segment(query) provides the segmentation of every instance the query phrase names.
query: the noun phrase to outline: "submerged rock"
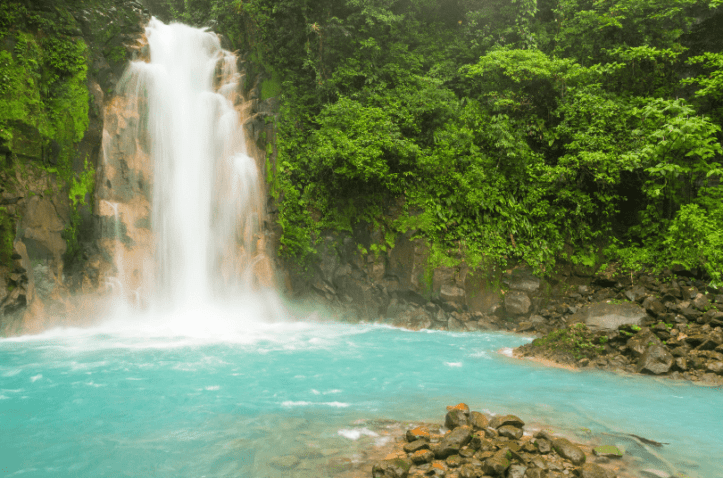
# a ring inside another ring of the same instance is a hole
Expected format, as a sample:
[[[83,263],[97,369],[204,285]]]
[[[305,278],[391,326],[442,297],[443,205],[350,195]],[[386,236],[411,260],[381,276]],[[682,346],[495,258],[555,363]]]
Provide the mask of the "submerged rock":
[[[575,465],[582,465],[586,460],[585,455],[581,448],[580,448],[565,438],[556,438],[552,443],[554,450],[562,457],[570,461]]]

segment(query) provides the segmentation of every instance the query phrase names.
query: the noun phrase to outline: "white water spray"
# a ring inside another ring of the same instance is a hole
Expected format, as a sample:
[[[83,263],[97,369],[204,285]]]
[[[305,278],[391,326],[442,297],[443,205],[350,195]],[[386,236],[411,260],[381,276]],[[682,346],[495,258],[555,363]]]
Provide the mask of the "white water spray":
[[[124,273],[126,282],[137,281],[128,290],[144,289],[148,303],[157,311],[182,313],[216,307],[220,298],[242,300],[247,307],[258,308],[262,293],[250,299],[255,282],[270,284],[270,277],[260,278],[257,269],[262,269],[269,276],[270,267],[258,268],[260,262],[268,264],[259,230],[262,214],[262,192],[257,165],[247,152],[242,124],[236,107],[241,101],[238,92],[240,77],[233,54],[221,48],[219,38],[210,32],[179,24],[167,25],[153,18],[146,29],[151,61],[133,61],[118,86],[118,97],[108,111],[114,116],[105,123],[115,131],[104,134],[104,169],[99,196],[111,207],[118,225],[118,201],[121,207],[130,241],[136,241],[136,249],[145,248],[150,259],[133,259],[131,253],[116,259],[129,264],[116,264],[116,269]],[[143,231],[138,225],[145,217],[150,228],[148,244],[142,245]],[[143,190],[149,180],[152,186]]]

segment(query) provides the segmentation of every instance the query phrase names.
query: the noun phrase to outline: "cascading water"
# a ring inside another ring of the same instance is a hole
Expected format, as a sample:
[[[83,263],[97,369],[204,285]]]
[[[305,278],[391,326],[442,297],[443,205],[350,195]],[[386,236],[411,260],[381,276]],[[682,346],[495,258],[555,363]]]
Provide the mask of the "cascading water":
[[[154,18],[146,29],[150,59],[132,63],[119,84],[117,98],[111,111],[117,118],[107,122],[114,134],[104,134],[104,176],[99,195],[109,203],[127,204],[126,229],[137,255],[145,256],[130,267],[115,263],[116,271],[126,269],[124,290],[144,290],[142,302],[163,311],[197,309],[251,290],[256,279],[269,284],[268,267],[257,267],[259,262],[267,262],[258,232],[262,206],[257,164],[247,153],[244,134],[236,106],[241,100],[238,94],[240,77],[233,54],[221,48],[219,38],[214,34],[180,24],[166,25]],[[138,241],[132,237],[144,215],[152,238]],[[127,248],[116,239],[113,249]],[[267,277],[257,277],[260,269]],[[124,254],[124,260],[134,261]]]

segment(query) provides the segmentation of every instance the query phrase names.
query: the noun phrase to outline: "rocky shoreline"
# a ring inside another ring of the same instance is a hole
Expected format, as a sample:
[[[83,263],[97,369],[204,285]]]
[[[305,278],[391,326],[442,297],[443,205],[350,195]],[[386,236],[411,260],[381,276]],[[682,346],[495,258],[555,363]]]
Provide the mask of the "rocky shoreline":
[[[623,452],[613,445],[579,444],[541,428],[533,433],[525,430],[525,421],[514,415],[489,416],[477,411],[471,411],[466,404],[462,403],[448,408],[443,425],[425,425],[412,427],[389,446],[385,458],[374,463],[370,472],[373,478],[441,477],[452,478],[489,478],[496,477],[519,478],[560,478],[571,476],[582,478],[627,478],[632,476]],[[653,474],[659,470],[648,470]]]
[[[515,350],[515,356],[541,359],[570,367],[602,369],[617,372],[640,373],[723,386],[723,294],[702,282],[679,277],[668,271],[657,277],[639,274],[628,279],[628,285],[618,281],[593,289],[583,285],[541,311],[538,321],[555,321],[560,327]],[[533,332],[536,316],[529,323],[519,323],[516,332]]]

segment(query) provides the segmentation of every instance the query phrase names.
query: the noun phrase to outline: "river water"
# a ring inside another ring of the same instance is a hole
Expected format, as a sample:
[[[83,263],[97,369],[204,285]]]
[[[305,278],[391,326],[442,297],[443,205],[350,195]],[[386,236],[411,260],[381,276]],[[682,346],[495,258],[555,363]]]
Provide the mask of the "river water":
[[[625,448],[633,465],[702,478],[723,476],[717,461],[723,451],[721,428],[722,390],[645,377],[625,377],[599,372],[573,372],[509,358],[498,350],[519,345],[530,339],[502,333],[413,332],[380,326],[298,321],[239,323],[234,327],[197,326],[193,329],[173,329],[147,318],[112,322],[92,329],[59,329],[37,336],[0,340],[0,468],[6,476],[155,476],[162,477],[241,476],[245,477],[334,476],[332,465],[341,458],[352,459],[375,435],[363,419],[442,420],[445,406],[464,400],[472,409],[515,413],[527,421],[554,424],[581,441],[590,435]],[[291,470],[274,469],[274,457],[292,454],[302,458]],[[624,434],[634,434],[670,445],[646,449]]]

